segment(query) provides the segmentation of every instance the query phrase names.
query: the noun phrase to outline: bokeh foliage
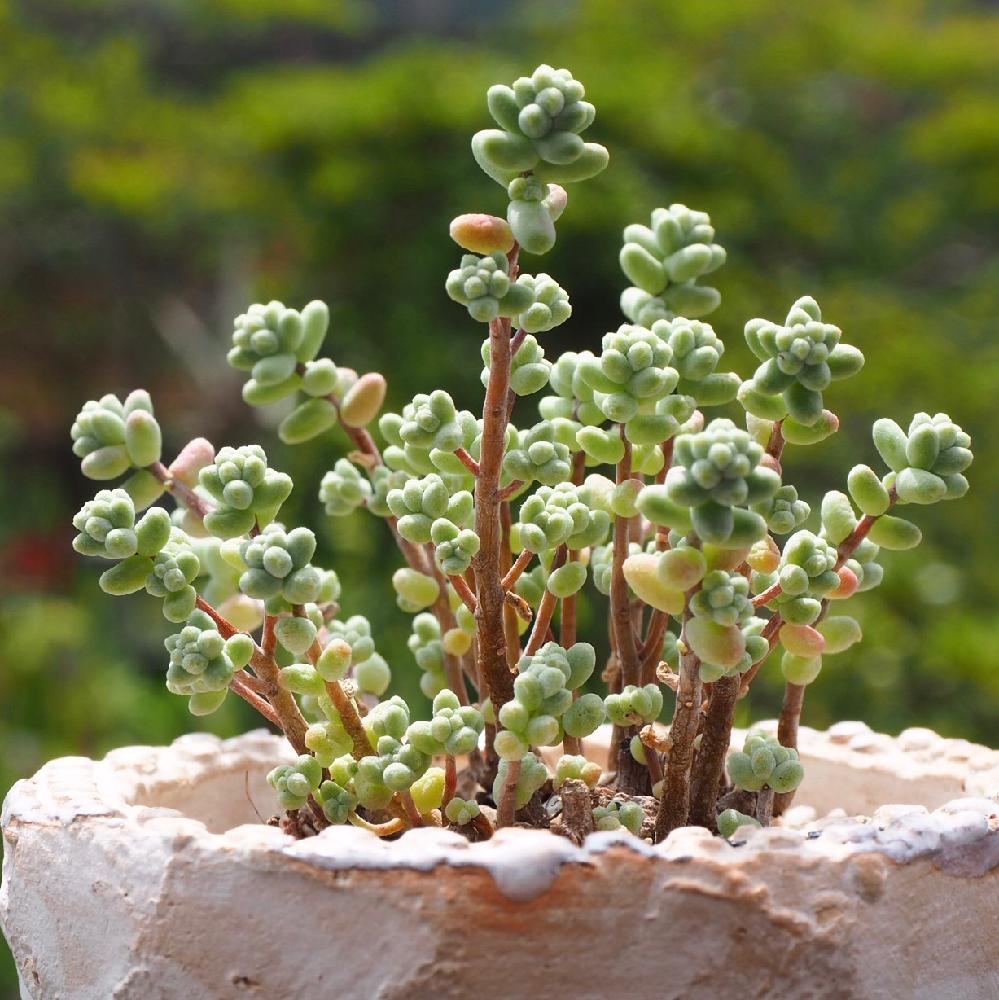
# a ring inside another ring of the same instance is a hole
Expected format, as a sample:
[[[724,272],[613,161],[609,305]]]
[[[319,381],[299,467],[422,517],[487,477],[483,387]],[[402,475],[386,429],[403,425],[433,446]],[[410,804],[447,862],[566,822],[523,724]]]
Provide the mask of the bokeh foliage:
[[[716,276],[724,304],[712,319],[743,375],[753,370],[740,330],[749,316],[782,317],[796,296],[809,292],[868,358],[863,374],[830,390],[828,403],[844,417],[841,433],[819,448],[788,451],[789,474],[809,500],[843,484],[850,465],[873,459],[869,423],[882,414],[906,422],[915,409],[948,410],[976,439],[971,493],[964,500],[920,512],[925,545],[888,559],[886,586],[856,601],[866,641],[834,662],[807,694],[806,725],[858,717],[890,732],[915,724],[994,743],[999,706],[999,577],[992,562],[999,523],[994,402],[999,384],[999,184],[999,20],[988,5],[964,0],[674,3],[664,0],[497,3],[370,3],[359,0],[221,0],[201,4],[0,0],[0,211],[0,326],[5,361],[0,370],[0,588],[0,790],[56,753],[98,754],[123,741],[166,741],[195,723],[163,688],[163,626],[154,603],[138,597],[111,604],[71,556],[69,519],[89,490],[68,450],[68,426],[82,399],[148,386],[174,449],[197,432],[220,444],[262,439],[274,463],[298,483],[290,510],[321,528],[321,557],[345,578],[345,611],[368,613],[405,696],[416,696],[417,669],[408,669],[407,620],[394,609],[387,567],[396,560],[381,525],[359,514],[344,522],[324,518],[315,494],[322,474],[346,447],[342,438],[288,451],[243,403],[223,356],[233,316],[252,300],[330,301],[336,362],[388,375],[391,406],[443,383],[462,407],[478,406],[478,328],[443,294],[443,279],[460,256],[445,227],[461,211],[501,211],[506,201],[469,156],[469,135],[488,124],[483,91],[544,61],[571,67],[601,109],[592,136],[612,150],[609,170],[572,193],[548,268],[569,289],[576,311],[552,339],[552,352],[593,346],[618,321],[620,228],[678,200],[711,213],[730,260]],[[769,718],[780,701],[776,662],[743,710]],[[213,731],[234,733],[251,720],[229,704]]]

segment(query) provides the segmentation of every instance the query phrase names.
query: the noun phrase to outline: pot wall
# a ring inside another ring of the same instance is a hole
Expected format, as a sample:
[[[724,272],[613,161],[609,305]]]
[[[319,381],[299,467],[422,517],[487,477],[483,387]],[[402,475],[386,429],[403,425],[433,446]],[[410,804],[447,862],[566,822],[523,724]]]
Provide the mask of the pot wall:
[[[77,757],[55,761],[13,788],[4,806],[5,863],[0,915],[21,973],[23,996],[32,998],[347,997],[652,997],[993,998],[999,995],[999,876],[999,753],[913,729],[895,741],[845,723],[825,734],[802,730],[801,745],[807,776],[793,821],[804,828],[757,831],[736,847],[695,828],[677,831],[656,848],[626,834],[594,833],[581,848],[543,831],[509,830],[477,846],[448,831],[419,829],[390,844],[349,826],[299,843],[258,821],[276,808],[264,774],[286,751],[280,739],[255,733],[225,743],[206,736],[187,736],[168,748],[126,748],[97,763]],[[875,812],[874,820],[814,819],[836,802],[855,812]],[[879,800],[914,804],[873,809]],[[611,943],[617,949],[612,970],[605,959]]]

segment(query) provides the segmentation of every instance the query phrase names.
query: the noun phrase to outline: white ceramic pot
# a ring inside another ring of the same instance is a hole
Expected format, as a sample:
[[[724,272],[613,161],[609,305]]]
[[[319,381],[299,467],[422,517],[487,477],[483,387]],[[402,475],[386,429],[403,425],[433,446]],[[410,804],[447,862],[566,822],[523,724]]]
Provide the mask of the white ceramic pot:
[[[355,827],[332,828],[317,837],[298,842],[259,821],[276,810],[264,774],[287,753],[281,740],[258,732],[225,742],[203,735],[184,737],[167,748],[132,747],[115,751],[99,762],[78,758],[57,759],[12,789],[2,811],[5,851],[0,918],[17,963],[24,997],[81,1000],[187,998],[603,998],[904,998],[980,1000],[999,998],[999,753],[915,729],[894,740],[851,722],[822,733],[802,729],[800,745],[807,776],[786,826],[757,831],[735,846],[696,828],[678,830],[656,848],[627,834],[594,833],[581,848],[548,832],[513,829],[475,846],[451,832],[423,828],[388,844]]]

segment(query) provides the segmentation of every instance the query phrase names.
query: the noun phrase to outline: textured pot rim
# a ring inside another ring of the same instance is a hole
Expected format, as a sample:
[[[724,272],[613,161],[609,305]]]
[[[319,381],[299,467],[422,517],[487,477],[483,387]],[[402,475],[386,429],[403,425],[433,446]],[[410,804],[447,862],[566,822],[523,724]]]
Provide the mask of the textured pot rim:
[[[736,865],[789,850],[817,862],[838,862],[873,851],[900,865],[923,859],[954,876],[978,877],[999,866],[999,752],[964,741],[943,739],[928,729],[909,729],[896,738],[879,735],[862,723],[842,723],[823,733],[802,726],[798,744],[807,768],[808,757],[851,769],[887,772],[897,778],[902,793],[907,781],[938,777],[953,779],[966,793],[933,810],[914,805],[885,805],[868,818],[833,814],[793,828],[743,829],[732,844],[699,827],[682,827],[656,846],[622,831],[592,833],[580,847],[546,830],[502,829],[489,841],[472,844],[457,832],[436,828],[416,829],[389,843],[353,825],[330,827],[317,836],[300,841],[265,823],[242,824],[219,834],[175,809],[140,804],[164,787],[190,785],[219,773],[269,766],[291,755],[283,739],[259,730],[225,741],[208,734],[188,734],[166,747],[134,746],[115,750],[99,761],[76,756],[52,760],[30,778],[17,782],[6,797],[0,821],[5,837],[14,845],[25,826],[63,827],[71,835],[96,822],[112,837],[181,839],[199,852],[277,857],[323,870],[432,870],[438,866],[486,868],[502,894],[513,900],[530,900],[548,889],[564,865],[595,865],[600,857],[618,849],[666,863],[687,863],[701,859]],[[4,867],[16,863],[10,850]]]

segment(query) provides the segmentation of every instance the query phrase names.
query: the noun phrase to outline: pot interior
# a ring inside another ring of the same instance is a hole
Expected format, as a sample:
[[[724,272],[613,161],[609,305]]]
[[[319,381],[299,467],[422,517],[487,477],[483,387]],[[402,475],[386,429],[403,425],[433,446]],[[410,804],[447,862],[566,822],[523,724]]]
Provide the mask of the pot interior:
[[[850,815],[870,815],[884,804],[920,805],[932,810],[965,793],[958,772],[948,768],[898,767],[899,763],[910,764],[900,752],[890,758],[881,747],[877,753],[845,752],[824,740],[813,752],[806,747],[801,754],[806,776],[795,798],[795,805],[812,807],[819,817],[840,808]],[[204,824],[210,832],[221,833],[240,825],[265,822],[279,811],[274,793],[266,781],[266,775],[276,761],[261,753],[259,742],[245,754],[228,753],[223,764],[207,761],[180,780],[155,772],[148,774],[125,796],[132,804],[173,809]],[[583,744],[586,755],[606,767],[610,734],[597,733]],[[561,751],[552,747],[543,753],[548,765],[553,766]],[[241,742],[237,740],[228,745],[237,749]],[[281,745],[274,740],[275,751]]]

